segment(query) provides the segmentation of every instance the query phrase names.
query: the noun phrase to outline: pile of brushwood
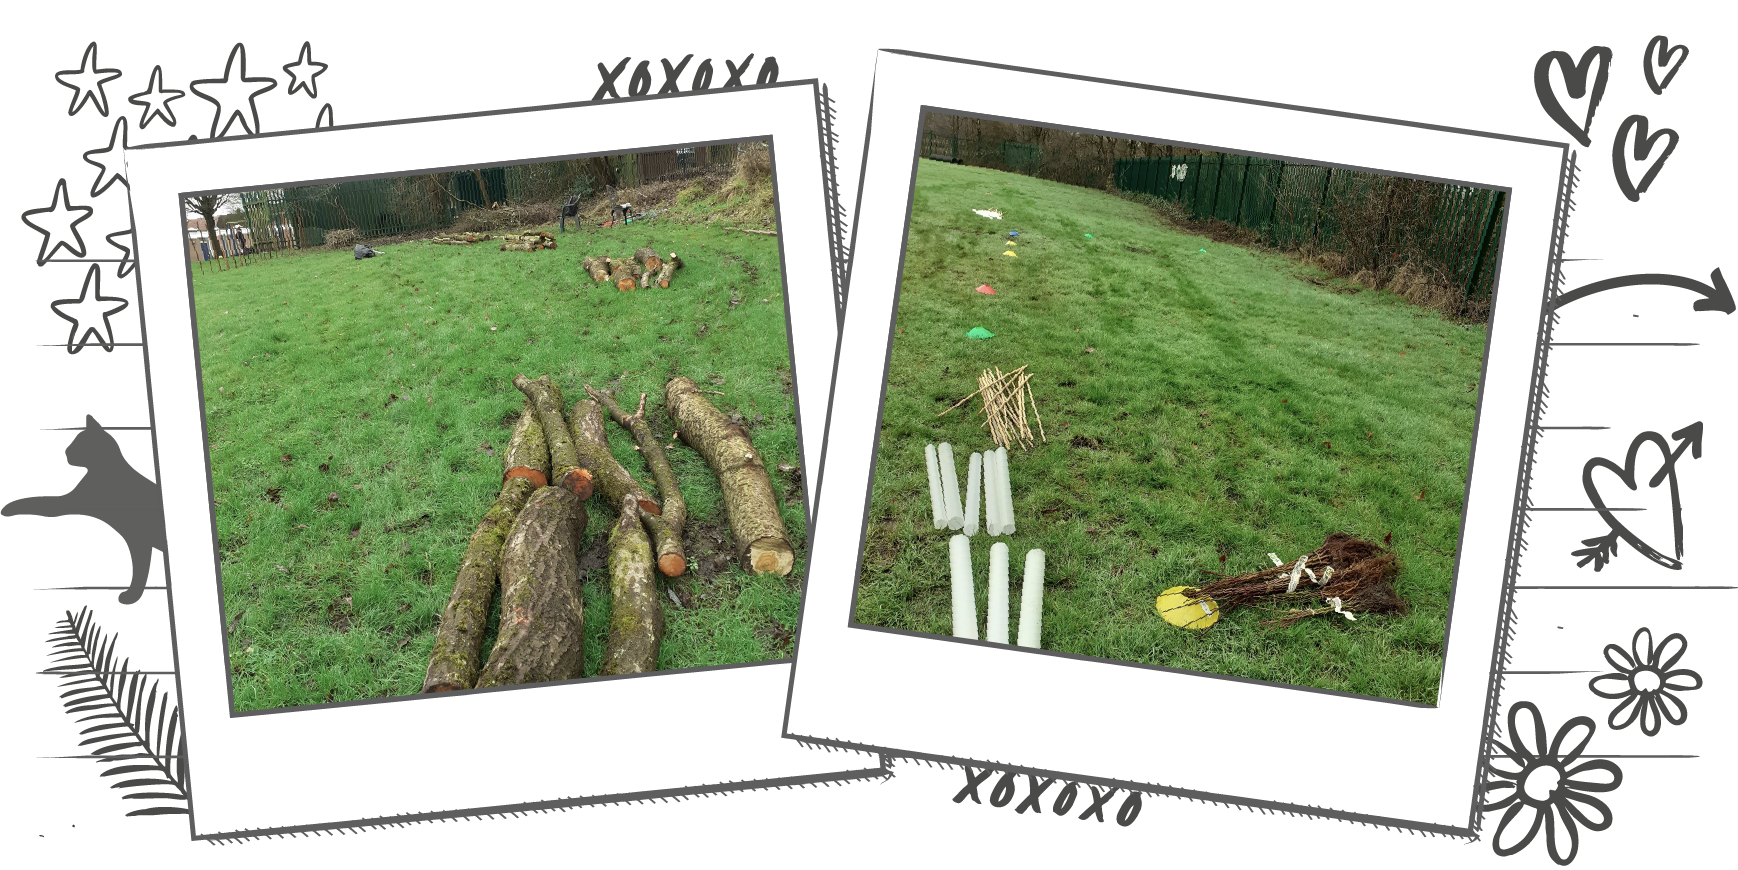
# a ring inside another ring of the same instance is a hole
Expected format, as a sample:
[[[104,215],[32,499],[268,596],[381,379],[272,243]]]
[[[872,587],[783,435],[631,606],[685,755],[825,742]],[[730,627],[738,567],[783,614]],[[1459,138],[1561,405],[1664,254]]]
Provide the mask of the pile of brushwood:
[[[586,396],[564,412],[564,393],[546,375],[534,380],[518,374],[513,381],[526,400],[504,455],[502,489],[471,538],[437,632],[423,691],[436,692],[583,677],[583,604],[578,558],[588,521],[587,504],[594,495],[613,520],[606,547],[612,609],[604,657],[598,676],[656,671],[664,625],[657,576],[680,577],[688,566],[682,540],[688,512],[665,448],[647,418],[644,393],[632,415],[618,406],[612,394],[585,387]],[[703,456],[718,479],[736,552],[746,571],[789,575],[795,556],[766,468],[747,431],[717,409],[688,377],[675,377],[665,387],[666,408],[680,440]],[[659,492],[657,500],[611,456],[603,418],[606,413],[632,435]],[[487,660],[482,659],[482,644],[499,586],[499,631]]]
[[[1355,622],[1357,614],[1404,613],[1408,607],[1392,585],[1399,567],[1395,557],[1381,546],[1345,533],[1329,533],[1322,546],[1288,563],[1273,554],[1268,554],[1274,565],[1268,569],[1238,576],[1226,576],[1186,591],[1193,600],[1182,606],[1190,607],[1201,601],[1213,602],[1221,613],[1243,605],[1287,605],[1286,609],[1265,607],[1278,615],[1261,622],[1264,628],[1284,627],[1313,616],[1337,613]]]
[[[661,258],[652,248],[639,248],[630,258],[588,257],[583,260],[582,267],[597,282],[607,281],[619,290],[626,292],[637,288],[646,289],[655,284],[660,288],[668,288],[675,271],[685,266],[682,260],[674,251],[667,258]]]

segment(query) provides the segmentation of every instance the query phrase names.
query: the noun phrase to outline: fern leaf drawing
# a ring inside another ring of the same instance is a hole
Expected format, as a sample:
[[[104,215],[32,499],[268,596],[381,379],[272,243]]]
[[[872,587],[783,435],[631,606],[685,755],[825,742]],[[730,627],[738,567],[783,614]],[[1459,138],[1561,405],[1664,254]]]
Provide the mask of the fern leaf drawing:
[[[61,679],[63,708],[82,726],[79,745],[104,768],[102,778],[116,777],[110,788],[127,791],[121,799],[151,803],[127,813],[128,817],[189,813],[184,741],[179,708],[157,681],[131,669],[129,660],[118,657],[116,638],[99,629],[87,606],[76,615],[68,610],[49,637],[52,666],[45,672]]]

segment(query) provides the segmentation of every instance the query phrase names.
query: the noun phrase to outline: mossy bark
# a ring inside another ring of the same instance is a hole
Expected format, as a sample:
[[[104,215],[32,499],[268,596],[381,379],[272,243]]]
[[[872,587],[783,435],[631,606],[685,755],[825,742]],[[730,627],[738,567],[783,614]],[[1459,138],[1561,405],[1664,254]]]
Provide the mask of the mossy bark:
[[[640,248],[634,252],[634,259],[646,273],[657,273],[663,264],[662,260],[652,248]]]
[[[581,466],[590,472],[598,494],[608,503],[617,506],[625,495],[634,497],[643,522],[660,556],[660,568],[669,576],[678,576],[685,570],[686,558],[682,542],[682,534],[686,511],[671,476],[670,491],[676,492],[678,504],[682,506],[681,515],[673,520],[664,516],[665,510],[615,459],[609,448],[603,424],[603,410],[595,400],[588,399],[575,402],[570,415],[572,437]]]
[[[550,471],[550,456],[547,442],[537,411],[528,397],[503,455],[503,475],[512,475],[517,470],[535,472],[535,475],[519,474],[527,477],[537,486],[547,485]]]
[[[656,281],[660,288],[668,288],[676,267],[675,262],[666,262],[658,272]]]
[[[435,641],[422,692],[438,692],[468,689],[474,686],[481,667],[481,646],[497,583],[505,540],[535,487],[528,478],[514,477],[505,482],[500,493],[473,534],[463,557],[453,590],[436,631]]]
[[[583,663],[583,605],[578,564],[579,541],[587,523],[583,503],[571,492],[554,486],[537,489],[522,509],[503,545],[500,572],[502,591],[500,626],[493,650],[475,685],[483,687],[579,678]]]
[[[747,430],[724,415],[703,396],[691,379],[677,376],[666,385],[667,408],[683,441],[702,455],[717,475],[737,553],[745,569],[755,573],[790,574],[795,556],[762,455],[753,446]]]
[[[587,257],[582,262],[582,267],[595,282],[602,282],[609,278],[609,270],[603,261],[596,257]]]
[[[599,675],[643,673],[657,670],[660,643],[665,626],[658,593],[651,542],[641,525],[637,500],[631,495],[625,495],[619,504],[620,514],[610,534],[608,545],[608,559],[611,593],[611,616],[605,656]]]
[[[612,419],[631,433],[659,491],[662,501],[659,519],[670,528],[668,533],[660,534],[661,530],[648,526],[657,549],[659,571],[668,577],[682,576],[686,567],[686,554],[681,545],[687,518],[686,503],[663,445],[645,417],[645,394],[641,394],[638,407],[634,414],[628,416],[609,395],[586,386],[587,393],[608,411]]]
[[[633,290],[638,280],[637,274],[625,264],[620,261],[615,261],[615,266],[610,276],[611,283],[619,290],[624,292]]]
[[[534,381],[521,374],[515,376],[513,383],[531,401],[537,412],[549,450],[552,473],[550,483],[568,490],[582,501],[589,497],[593,489],[590,473],[579,464],[567,424],[562,415],[563,396],[561,390],[545,375]]]

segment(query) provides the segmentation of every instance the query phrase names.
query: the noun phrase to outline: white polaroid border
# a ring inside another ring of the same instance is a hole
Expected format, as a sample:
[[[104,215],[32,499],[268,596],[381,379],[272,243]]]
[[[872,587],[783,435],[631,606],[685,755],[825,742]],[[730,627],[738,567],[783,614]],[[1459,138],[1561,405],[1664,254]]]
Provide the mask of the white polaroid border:
[[[1503,604],[1519,542],[1519,496],[1528,424],[1562,208],[1568,151],[1554,143],[909,53],[880,52],[873,91],[873,119],[854,231],[850,284],[829,428],[829,489],[817,523],[786,722],[787,737],[895,755],[1119,785],[1132,789],[1454,834],[1470,834],[1501,633],[1507,627]],[[1503,189],[1509,194],[1451,609],[1438,704],[1431,706],[855,624],[853,614],[922,118],[926,109]],[[1271,752],[1178,752],[1177,741],[1192,737],[1229,747],[1313,747],[1280,763]],[[1335,753],[1343,734],[1356,734],[1355,758]]]
[[[755,139],[770,139],[801,455],[804,467],[819,470],[837,326],[815,82],[803,81],[701,94],[683,94],[141,148],[127,153],[138,248],[147,376],[167,526],[172,626],[193,796],[191,829],[195,838],[313,830],[395,819],[441,818],[882,775],[874,756],[819,753],[778,736],[790,662],[761,663],[237,714],[231,701],[182,203],[185,192],[254,189]],[[807,474],[809,503],[814,505],[820,474]],[[475,735],[509,732],[507,739],[478,743]],[[468,762],[451,754],[465,744],[475,750]]]

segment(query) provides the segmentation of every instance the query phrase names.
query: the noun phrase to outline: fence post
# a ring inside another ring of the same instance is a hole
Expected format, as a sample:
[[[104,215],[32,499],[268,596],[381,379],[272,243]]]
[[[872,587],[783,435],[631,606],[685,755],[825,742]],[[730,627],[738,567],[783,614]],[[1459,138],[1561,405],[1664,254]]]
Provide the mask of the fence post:
[[[1267,221],[1267,225],[1271,228],[1277,209],[1277,205],[1282,187],[1283,179],[1283,171],[1286,165],[1283,161],[1279,161],[1278,169],[1276,172],[1274,184],[1274,195]]]
[[[1321,194],[1318,198],[1317,217],[1312,235],[1315,243],[1320,244],[1320,230],[1323,213],[1325,209],[1325,201],[1332,175],[1333,167],[1327,167]]]
[[[1500,191],[1495,191],[1492,206],[1487,214],[1481,242],[1464,296],[1470,296],[1476,287],[1490,243],[1490,238],[1493,233],[1496,216],[1501,209],[1504,201],[1504,193]]]
[[[1217,214],[1217,206],[1218,198],[1222,188],[1225,160],[1225,153],[1220,151],[1217,169],[1214,193],[1209,208],[1209,215],[1216,218]]]
[[[1241,216],[1247,185],[1249,170],[1249,162],[1251,157],[1244,155],[1243,172],[1239,189],[1237,207],[1232,224],[1237,226],[1241,226]]]

